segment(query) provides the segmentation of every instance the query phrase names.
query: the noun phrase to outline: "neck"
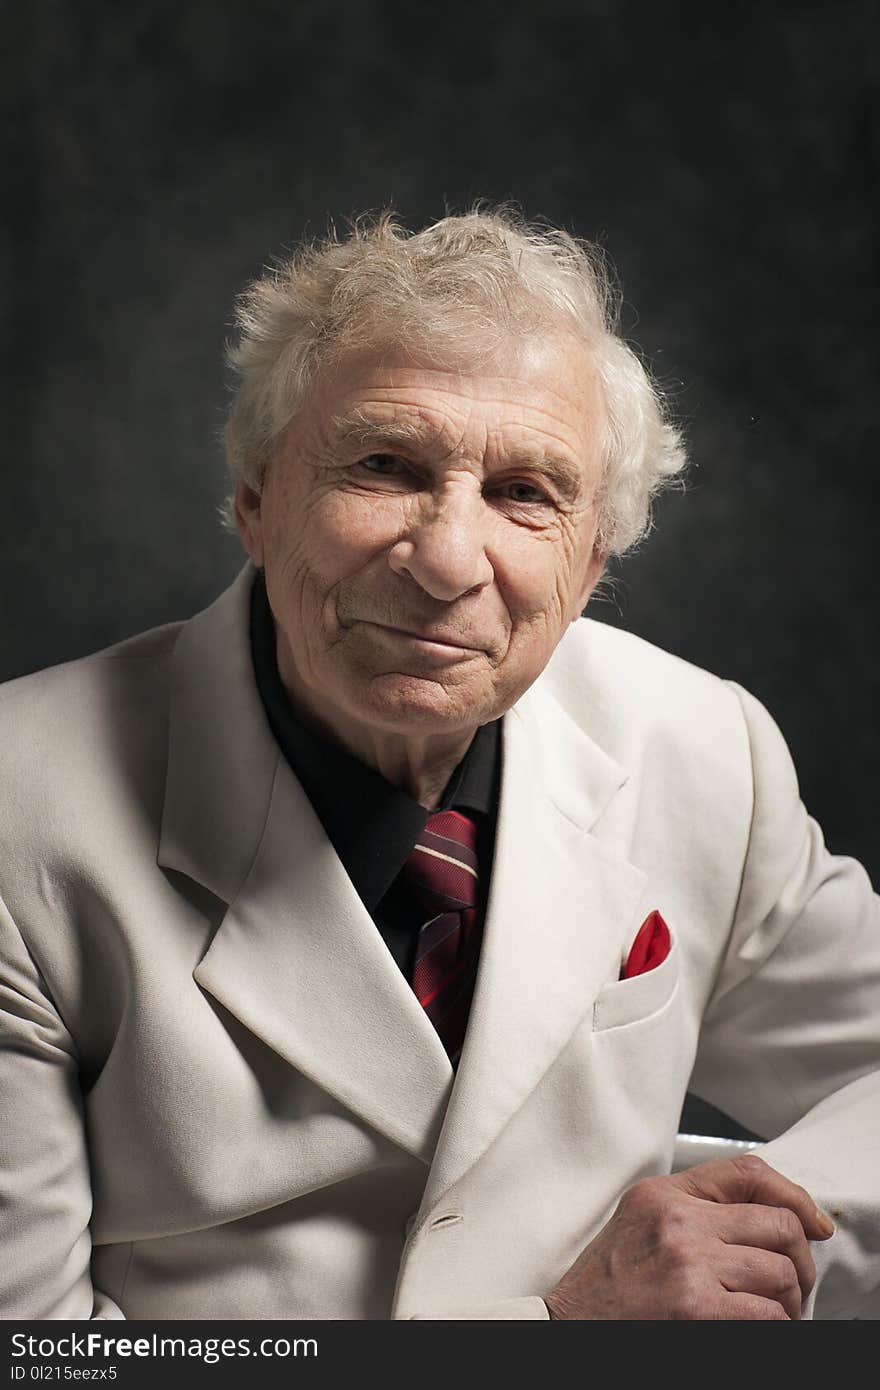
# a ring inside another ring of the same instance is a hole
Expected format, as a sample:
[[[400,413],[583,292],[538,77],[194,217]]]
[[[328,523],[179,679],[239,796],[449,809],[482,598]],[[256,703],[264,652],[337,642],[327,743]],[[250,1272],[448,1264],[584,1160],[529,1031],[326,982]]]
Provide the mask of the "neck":
[[[365,740],[345,742],[342,738],[337,738],[353,755],[374,768],[389,782],[411,796],[429,811],[438,808],[444,790],[451,776],[470,746],[476,730],[471,730],[452,741],[448,738],[427,737],[417,740],[392,735],[384,736],[368,731]]]

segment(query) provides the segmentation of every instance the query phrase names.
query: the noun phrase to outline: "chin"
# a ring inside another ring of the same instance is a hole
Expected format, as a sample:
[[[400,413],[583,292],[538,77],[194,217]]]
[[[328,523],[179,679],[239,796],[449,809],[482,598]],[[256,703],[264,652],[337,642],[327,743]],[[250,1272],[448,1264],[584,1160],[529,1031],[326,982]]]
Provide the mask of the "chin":
[[[445,688],[435,681],[409,675],[396,673],[376,677],[370,682],[361,712],[362,721],[404,734],[409,731],[430,732],[451,731],[458,728],[474,727],[495,717],[489,701],[463,688]]]

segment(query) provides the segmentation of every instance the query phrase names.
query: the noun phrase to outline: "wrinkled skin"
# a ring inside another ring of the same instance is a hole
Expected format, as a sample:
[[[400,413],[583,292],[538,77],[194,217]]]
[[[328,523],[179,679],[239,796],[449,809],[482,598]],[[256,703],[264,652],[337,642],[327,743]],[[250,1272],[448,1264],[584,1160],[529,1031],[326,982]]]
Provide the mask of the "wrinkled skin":
[[[367,763],[429,805],[435,801],[479,725],[503,714],[541,673],[569,623],[580,615],[603,567],[595,547],[603,406],[588,356],[576,339],[561,335],[510,345],[478,368],[443,359],[417,363],[398,350],[360,354],[319,377],[270,462],[260,494],[241,483],[236,494],[238,523],[249,555],[264,571],[278,635],[279,671],[300,711]]]

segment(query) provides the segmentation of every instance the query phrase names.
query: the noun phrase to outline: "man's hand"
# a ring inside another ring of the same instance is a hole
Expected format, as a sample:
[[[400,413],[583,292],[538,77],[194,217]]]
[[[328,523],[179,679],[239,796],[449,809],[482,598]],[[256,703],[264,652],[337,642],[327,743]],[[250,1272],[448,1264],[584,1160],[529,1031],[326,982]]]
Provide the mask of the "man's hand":
[[[642,1180],[624,1193],[613,1216],[545,1299],[552,1319],[749,1319],[772,1320],[797,1319],[816,1277],[808,1240],[827,1239],[835,1228],[805,1190],[781,1175],[753,1153],[734,1158],[705,1163],[673,1175]]]

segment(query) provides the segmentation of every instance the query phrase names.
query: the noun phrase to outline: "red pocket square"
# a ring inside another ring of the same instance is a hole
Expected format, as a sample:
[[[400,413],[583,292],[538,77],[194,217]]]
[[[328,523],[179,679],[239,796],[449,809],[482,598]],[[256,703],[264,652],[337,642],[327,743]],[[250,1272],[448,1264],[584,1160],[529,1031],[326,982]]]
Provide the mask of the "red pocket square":
[[[638,932],[619,978],[626,979],[645,973],[657,967],[669,954],[671,943],[669,929],[659,911],[655,910],[648,915]]]

